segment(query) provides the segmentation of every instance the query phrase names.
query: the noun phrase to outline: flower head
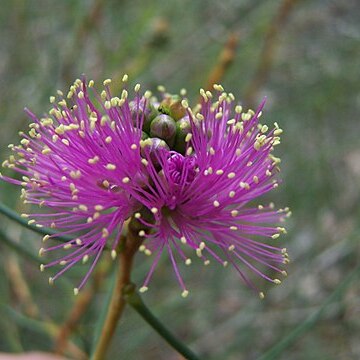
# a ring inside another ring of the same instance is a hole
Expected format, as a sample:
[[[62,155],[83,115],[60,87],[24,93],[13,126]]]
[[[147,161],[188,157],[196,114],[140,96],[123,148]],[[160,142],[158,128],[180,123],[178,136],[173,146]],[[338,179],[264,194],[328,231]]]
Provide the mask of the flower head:
[[[26,202],[49,210],[32,214],[38,224],[56,229],[56,234],[44,236],[44,240],[61,235],[70,235],[72,239],[65,244],[57,244],[40,250],[41,254],[60,250],[68,253],[57,260],[41,266],[41,270],[56,265],[63,266],[50,281],[53,281],[79,261],[93,260],[88,271],[78,288],[84,285],[106,245],[115,250],[127,219],[135,217],[142,226],[137,235],[145,238],[140,250],[153,257],[150,269],[140,290],[145,292],[162,253],[167,252],[184,297],[188,292],[179,271],[179,260],[189,265],[193,253],[207,265],[211,258],[223,265],[231,264],[247,284],[256,289],[247,273],[247,269],[274,283],[281,282],[267,275],[264,267],[283,274],[282,265],[287,262],[286,250],[271,244],[285,229],[276,225],[288,214],[288,209],[275,210],[273,205],[265,206],[253,204],[254,200],[276,187],[278,183],[274,178],[280,160],[272,155],[273,149],[279,142],[280,129],[276,123],[273,130],[259,123],[264,102],[257,111],[243,111],[241,105],[234,105],[235,100],[232,94],[225,93],[221,85],[215,85],[216,97],[210,92],[201,90],[201,103],[191,109],[184,97],[175,97],[165,93],[161,102],[151,96],[150,91],[140,95],[140,86],[136,84],[134,99],[128,100],[128,91],[124,87],[120,97],[112,97],[108,79],[104,83],[105,88],[99,95],[93,88],[93,81],[88,82],[84,79],[75,81],[66,97],[59,93],[60,99],[50,98],[52,107],[48,114],[40,118],[25,109],[32,121],[29,133],[23,133],[19,146],[11,146],[15,154],[3,164],[22,175],[22,180],[2,176],[6,181],[23,186],[22,195]]]

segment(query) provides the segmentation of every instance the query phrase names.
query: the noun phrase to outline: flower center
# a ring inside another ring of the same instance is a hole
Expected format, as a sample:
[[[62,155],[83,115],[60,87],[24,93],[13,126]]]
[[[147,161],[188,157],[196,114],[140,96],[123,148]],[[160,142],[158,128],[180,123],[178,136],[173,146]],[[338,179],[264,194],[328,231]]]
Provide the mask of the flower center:
[[[185,157],[180,154],[176,152],[171,152],[171,155],[168,160],[168,166],[170,179],[177,185],[183,185],[191,183],[194,180],[196,173],[195,169],[196,163],[195,157]]]

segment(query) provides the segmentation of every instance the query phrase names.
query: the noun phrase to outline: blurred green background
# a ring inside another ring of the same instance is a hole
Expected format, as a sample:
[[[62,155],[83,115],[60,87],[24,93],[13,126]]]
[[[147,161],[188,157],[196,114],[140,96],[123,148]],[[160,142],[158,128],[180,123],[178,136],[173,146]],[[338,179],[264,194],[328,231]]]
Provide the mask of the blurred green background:
[[[273,359],[360,359],[360,294],[359,277],[347,282],[347,277],[359,264],[360,134],[359,112],[360,108],[360,2],[356,0],[269,1],[251,0],[193,1],[92,0],[88,1],[0,0],[0,147],[2,160],[10,154],[6,144],[18,142],[17,132],[26,128],[28,121],[23,112],[24,105],[40,115],[49,109],[48,98],[59,89],[66,90],[72,81],[84,73],[99,83],[110,76],[116,83],[126,71],[132,83],[140,82],[146,88],[155,90],[157,84],[164,84],[169,91],[175,92],[184,87],[188,89],[189,98],[196,102],[199,89],[216,78],[247,107],[257,105],[266,94],[268,98],[264,118],[269,126],[276,120],[284,130],[282,145],[276,151],[282,159],[282,185],[268,197],[279,207],[290,206],[294,214],[287,224],[288,235],[280,240],[287,247],[292,260],[288,267],[289,277],[279,286],[265,286],[266,298],[262,302],[243,285],[235,271],[214,265],[205,268],[199,263],[182,270],[191,295],[185,300],[181,298],[168,261],[164,258],[144,299],[157,315],[190,346],[206,359],[255,359],[293,332],[300,324],[303,331]],[[40,273],[37,265],[0,242],[0,351],[54,350],[59,330],[69,316],[73,302],[72,289],[83,269],[76,269],[51,289],[47,284],[47,274]],[[121,322],[109,353],[109,359],[181,359],[130,307]],[[93,333],[109,288],[109,279],[102,276],[96,285],[88,284],[89,306],[72,337],[67,356],[80,359],[92,346]],[[18,241],[35,255],[40,246],[40,236],[20,228],[1,215],[0,229],[4,235]],[[18,199],[19,189],[1,182],[1,200],[21,213],[27,210]],[[140,283],[150,263],[139,256],[133,280]],[[318,312],[322,315],[304,324],[304,320]],[[338,296],[328,299],[335,290]]]

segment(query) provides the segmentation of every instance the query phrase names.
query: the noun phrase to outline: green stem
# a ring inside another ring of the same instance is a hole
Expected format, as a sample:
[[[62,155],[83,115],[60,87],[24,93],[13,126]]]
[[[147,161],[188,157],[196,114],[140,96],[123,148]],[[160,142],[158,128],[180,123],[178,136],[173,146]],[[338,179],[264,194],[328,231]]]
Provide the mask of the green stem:
[[[194,353],[184,344],[178,339],[157,319],[147,307],[139,295],[135,290],[134,287],[130,287],[127,289],[123,289],[125,290],[124,295],[125,299],[130,306],[153,328],[164,340],[188,360],[199,360],[200,358]]]
[[[27,228],[33,231],[43,235],[53,235],[57,232],[52,229],[44,227],[37,227],[36,225],[28,224],[28,220],[25,219],[27,218],[22,218],[19,214],[4,204],[0,202],[0,213],[1,213],[6,216],[10,219]],[[73,239],[72,237],[68,236],[57,236],[53,238],[56,239],[62,242],[67,242]]]
[[[30,260],[39,264],[41,263],[40,258],[34,254],[25,247],[14,241],[12,241],[0,228],[0,241],[4,243],[19,254],[23,255]]]
[[[278,359],[280,354],[287,348],[295,342],[297,338],[298,338],[304,334],[314,326],[321,317],[325,311],[328,306],[343,294],[348,287],[360,274],[360,266],[357,266],[335,289],[316,312],[308,317],[308,318],[293,330],[284,338],[264,354],[257,360],[273,360]]]

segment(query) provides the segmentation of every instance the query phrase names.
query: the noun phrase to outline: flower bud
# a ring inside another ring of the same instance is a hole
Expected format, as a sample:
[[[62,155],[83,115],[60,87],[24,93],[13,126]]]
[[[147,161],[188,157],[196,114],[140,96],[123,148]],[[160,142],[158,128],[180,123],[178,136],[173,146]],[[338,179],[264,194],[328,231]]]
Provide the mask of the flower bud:
[[[161,113],[166,114],[172,117],[173,119],[178,120],[185,116],[186,114],[186,109],[182,106],[181,101],[182,100],[179,96],[173,95],[175,96],[169,96],[164,99],[160,104],[161,105],[157,108]]]
[[[191,126],[190,121],[188,116],[183,117],[183,118],[176,122],[176,133],[174,149],[178,152],[182,154],[185,154],[186,148],[186,144],[185,140],[187,133],[188,135],[191,131]]]
[[[159,113],[154,106],[150,99],[145,99],[144,97],[140,99],[139,104],[138,104],[136,100],[130,102],[129,105],[132,118],[134,126],[144,117],[143,120],[143,125],[142,130],[146,132],[149,132],[150,128],[150,124],[151,122]],[[145,102],[146,100],[146,104],[145,106]]]
[[[170,151],[169,147],[164,140],[155,137],[153,138],[149,138],[143,141],[141,145],[141,155],[145,158],[146,156],[144,155],[149,154],[150,159],[155,168],[157,169],[161,166],[160,165],[157,154],[161,151],[165,150]]]
[[[170,147],[173,146],[175,140],[176,130],[176,124],[174,119],[173,119],[169,116],[164,114],[160,114],[152,120],[150,127],[150,135],[154,137],[157,137],[166,141],[166,142]]]

